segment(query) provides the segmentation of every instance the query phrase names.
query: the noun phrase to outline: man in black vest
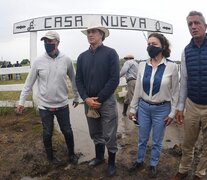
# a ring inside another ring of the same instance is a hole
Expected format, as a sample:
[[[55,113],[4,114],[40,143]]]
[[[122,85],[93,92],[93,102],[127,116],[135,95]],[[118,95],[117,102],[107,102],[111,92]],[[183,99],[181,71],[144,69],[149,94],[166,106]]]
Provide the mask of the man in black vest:
[[[193,159],[195,144],[199,136],[200,131],[202,130],[203,136],[203,153],[197,166],[193,179],[201,179],[206,177],[207,161],[207,40],[206,31],[207,27],[205,19],[202,13],[195,11],[191,11],[187,17],[187,22],[190,33],[192,37],[191,41],[185,48],[182,56],[181,65],[181,76],[180,91],[179,100],[177,108],[178,111],[176,117],[178,124],[184,123],[184,140],[182,148],[182,158],[179,166],[179,170],[177,174],[171,179],[176,180],[180,180],[186,178],[191,167],[191,164]],[[186,109],[185,116],[184,115],[184,109]]]

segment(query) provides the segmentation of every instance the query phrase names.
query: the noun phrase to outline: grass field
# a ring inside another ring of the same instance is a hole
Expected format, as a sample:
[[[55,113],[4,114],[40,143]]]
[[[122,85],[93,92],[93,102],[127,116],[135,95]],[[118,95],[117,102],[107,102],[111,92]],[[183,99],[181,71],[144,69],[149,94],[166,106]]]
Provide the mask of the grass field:
[[[20,84],[24,83],[28,74],[29,73],[25,73],[21,74],[21,79],[20,80],[16,80],[14,77],[15,77],[15,74],[13,74],[13,78],[12,80],[8,80],[8,78],[4,81],[1,80],[0,83],[0,85],[15,84]]]
[[[9,100],[18,100],[21,92],[17,91],[8,91],[6,92],[0,91],[0,101]],[[8,80],[8,79],[4,81],[0,81],[0,85],[4,85],[17,84],[24,84],[25,81],[28,74],[29,73],[23,73],[25,74],[21,74],[21,79],[19,80],[14,79],[12,80]],[[31,92],[27,99],[28,100],[32,100],[32,94]],[[16,75],[13,75],[13,79],[14,77]]]
[[[19,98],[21,92],[19,91],[11,91],[3,92],[5,91],[0,91],[0,101],[13,100],[17,101]],[[23,73],[25,74],[21,74],[21,78],[20,80],[12,79],[13,80],[8,80],[8,78],[4,81],[1,80],[0,83],[0,85],[4,85],[17,84],[24,84],[25,81],[28,74],[29,73]],[[14,108],[12,107],[0,107],[0,116],[1,116],[14,113]],[[32,100],[32,92],[31,92],[28,97],[27,100]],[[15,73],[13,76],[13,78],[15,77]],[[31,109],[32,111],[34,110],[32,109]]]

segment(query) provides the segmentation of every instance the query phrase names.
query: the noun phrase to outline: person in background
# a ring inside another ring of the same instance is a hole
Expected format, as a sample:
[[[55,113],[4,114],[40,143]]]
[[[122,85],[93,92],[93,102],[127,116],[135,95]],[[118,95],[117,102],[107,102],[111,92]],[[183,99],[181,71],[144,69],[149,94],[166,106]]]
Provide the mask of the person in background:
[[[12,74],[8,74],[8,79],[11,80],[13,79],[13,75]],[[13,67],[13,66],[10,61],[7,66],[9,68]]]
[[[15,76],[16,80],[20,80],[21,79],[21,75],[19,73],[15,74]],[[21,67],[21,63],[20,65],[18,61],[15,62],[17,63],[13,65],[16,67]]]
[[[176,63],[172,62],[171,60],[167,59],[170,55],[171,51],[169,47],[170,46],[168,41],[164,35],[157,33],[153,33],[149,35],[147,43],[148,45],[147,50],[150,57],[148,60],[139,63],[136,85],[133,98],[130,106],[131,108],[128,116],[130,120],[137,112],[137,117],[140,125],[138,133],[139,134],[138,147],[137,159],[135,163],[129,169],[130,172],[135,170],[139,170],[144,168],[144,163],[147,145],[150,135],[152,129],[152,139],[151,152],[149,165],[149,177],[153,178],[157,177],[157,167],[159,160],[162,147],[162,143],[164,136],[166,128],[172,122],[176,112],[176,106],[178,101],[179,85],[179,80],[178,69]]]
[[[104,39],[109,36],[109,30],[101,25],[96,25],[86,28],[88,29],[82,31],[87,37],[90,45],[89,49],[79,55],[77,61],[76,82],[79,93],[85,104],[85,111],[89,128],[89,132],[93,142],[94,140],[96,157],[91,161],[90,161],[89,165],[94,167],[99,165],[104,162],[105,145],[108,150],[108,159],[107,176],[112,176],[116,173],[115,159],[116,153],[118,149],[117,146],[117,141],[116,137],[118,124],[118,115],[116,98],[114,94],[115,90],[119,83],[119,59],[118,55],[115,50],[109,47],[103,45]]]
[[[127,111],[128,107],[131,102],[134,92],[136,81],[138,68],[138,64],[134,58],[134,56],[132,55],[128,55],[123,58],[127,61],[123,64],[123,65],[120,71],[120,77],[121,77],[125,76],[127,84],[127,93],[124,100],[122,116],[127,116]]]
[[[6,80],[6,75],[4,74],[2,75],[1,76],[1,80],[4,81]],[[6,62],[4,61],[1,67],[2,68],[6,68]]]
[[[60,165],[64,162],[61,161],[53,155],[52,140],[53,131],[54,127],[54,116],[56,116],[60,129],[64,136],[68,149],[69,163],[77,164],[79,158],[75,155],[74,148],[74,139],[70,121],[68,104],[69,102],[68,98],[67,77],[68,75],[72,83],[72,86],[75,97],[73,102],[73,106],[76,107],[79,102],[79,95],[76,86],[75,81],[75,77],[73,65],[71,59],[59,51],[58,47],[60,42],[60,38],[58,33],[54,31],[48,31],[41,39],[44,43],[45,48],[46,52],[35,60],[32,66],[29,74],[27,78],[23,89],[20,96],[19,104],[17,107],[16,111],[21,114],[23,112],[25,100],[37,79],[38,93],[38,103],[39,113],[42,121],[43,129],[43,141],[48,160],[51,164],[56,165]]]
[[[179,100],[178,104],[177,109],[176,119],[178,124],[184,124],[184,137],[182,147],[182,157],[180,162],[179,169],[178,173],[171,179],[176,180],[180,180],[186,178],[191,167],[192,162],[194,155],[195,144],[198,139],[200,133],[202,130],[203,138],[203,150],[202,155],[196,169],[193,179],[201,179],[205,177],[207,168],[207,38],[206,31],[207,27],[205,19],[202,13],[195,11],[191,11],[186,18],[189,31],[192,37],[191,41],[185,48],[182,54],[181,65],[181,78]],[[186,112],[184,113],[185,108]]]

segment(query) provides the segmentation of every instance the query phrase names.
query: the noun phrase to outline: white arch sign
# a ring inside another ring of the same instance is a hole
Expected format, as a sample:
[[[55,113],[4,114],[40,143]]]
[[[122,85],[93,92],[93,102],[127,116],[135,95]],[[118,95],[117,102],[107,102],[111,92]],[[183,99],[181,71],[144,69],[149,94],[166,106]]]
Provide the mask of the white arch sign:
[[[13,29],[13,33],[15,34],[17,33],[32,32],[49,30],[62,29],[85,29],[92,24],[101,24],[106,27],[110,29],[135,30],[166,33],[171,34],[173,33],[173,28],[171,24],[167,23],[157,20],[146,18],[133,16],[117,15],[95,14],[69,14],[65,15],[62,15],[50,16],[35,18],[19,22],[14,24]]]

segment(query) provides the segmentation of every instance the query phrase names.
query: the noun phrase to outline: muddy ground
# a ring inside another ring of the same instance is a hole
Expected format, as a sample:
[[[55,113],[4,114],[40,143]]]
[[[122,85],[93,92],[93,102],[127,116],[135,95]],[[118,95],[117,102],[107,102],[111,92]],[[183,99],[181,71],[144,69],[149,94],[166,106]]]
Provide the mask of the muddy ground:
[[[93,146],[92,151],[87,154],[84,147],[92,146],[92,142],[81,142],[82,144],[81,148],[76,148],[76,152],[80,158],[79,164],[75,166],[67,164],[67,149],[63,138],[60,133],[56,132],[53,137],[53,144],[56,155],[61,159],[65,161],[65,165],[59,167],[51,166],[46,160],[46,156],[43,148],[42,137],[42,128],[40,118],[34,113],[36,112],[27,109],[23,116],[16,116],[15,112],[0,117],[0,180],[27,180],[31,179],[40,180],[66,180],[75,179],[79,180],[98,179],[112,179],[116,180],[121,179],[129,179],[131,180],[135,179],[146,180],[150,179],[148,176],[149,147],[147,151],[145,169],[139,172],[138,171],[131,173],[128,172],[128,168],[136,158],[137,142],[137,136],[136,127],[125,118],[120,118],[122,126],[119,130],[118,137],[119,150],[117,154],[116,164],[117,166],[117,172],[115,176],[111,178],[106,177],[106,173],[107,161],[98,167],[94,168],[88,168],[88,161],[94,154]],[[158,175],[157,180],[169,180],[177,171],[181,153],[180,148],[175,145],[169,137],[173,135],[165,137],[164,147],[161,156],[158,168]],[[79,136],[83,136],[77,130],[75,133],[75,143],[78,143]],[[193,168],[198,161],[197,157],[193,164]],[[198,149],[195,157],[199,156]],[[173,124],[174,128],[180,128]],[[187,179],[191,180],[191,174]],[[90,139],[87,132],[87,138]]]

